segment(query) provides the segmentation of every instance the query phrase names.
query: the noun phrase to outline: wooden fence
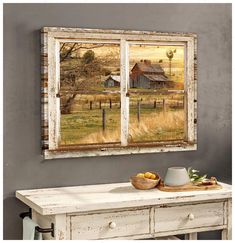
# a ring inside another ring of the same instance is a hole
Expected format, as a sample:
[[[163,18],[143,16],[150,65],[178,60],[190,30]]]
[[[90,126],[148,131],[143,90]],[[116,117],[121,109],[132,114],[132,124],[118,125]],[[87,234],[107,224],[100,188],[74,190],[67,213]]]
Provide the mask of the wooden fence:
[[[138,107],[144,107],[142,108],[154,109],[163,108],[163,110],[166,110],[167,107],[172,108],[183,108],[184,104],[184,102],[183,101],[169,100],[164,99],[160,100],[155,100],[151,102],[143,102],[142,100],[132,101],[129,102],[130,108],[132,108],[137,107],[137,109],[139,109]],[[110,108],[108,109],[117,108],[121,108],[121,102],[119,101],[113,101],[110,99],[107,101],[88,101],[84,102],[84,104],[88,104],[88,109],[90,110],[97,109]]]
[[[180,101],[174,102],[170,102],[163,98],[161,102],[154,100],[153,103],[142,103],[142,102],[140,99],[139,101],[130,103],[130,107],[132,108],[136,108],[136,113],[138,122],[142,121],[141,120],[141,110],[145,108],[152,109],[161,109],[164,113],[166,112],[168,108],[172,108],[179,109],[184,107],[184,102]],[[107,101],[106,103],[106,107],[103,107],[102,109],[102,103],[103,102],[99,101],[99,109],[103,110],[102,111],[102,128],[104,133],[106,129],[106,114],[108,110],[113,109],[116,105],[116,107],[120,108],[120,102],[112,102],[111,98],[108,103],[109,107],[107,109]],[[89,107],[91,111],[93,109],[93,105],[92,107],[93,102],[91,101],[89,102],[90,106]]]

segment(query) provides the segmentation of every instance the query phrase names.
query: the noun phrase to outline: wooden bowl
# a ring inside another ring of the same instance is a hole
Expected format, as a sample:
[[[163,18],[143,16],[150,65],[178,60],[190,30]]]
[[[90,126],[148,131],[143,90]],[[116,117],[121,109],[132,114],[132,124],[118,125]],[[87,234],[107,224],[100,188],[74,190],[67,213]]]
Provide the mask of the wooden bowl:
[[[156,175],[156,179],[153,180],[153,179],[144,178],[135,176],[132,176],[130,179],[131,184],[137,189],[144,190],[152,189],[153,188],[157,186],[160,181],[161,178],[160,177],[157,173],[154,173]],[[150,172],[152,173],[154,172]]]

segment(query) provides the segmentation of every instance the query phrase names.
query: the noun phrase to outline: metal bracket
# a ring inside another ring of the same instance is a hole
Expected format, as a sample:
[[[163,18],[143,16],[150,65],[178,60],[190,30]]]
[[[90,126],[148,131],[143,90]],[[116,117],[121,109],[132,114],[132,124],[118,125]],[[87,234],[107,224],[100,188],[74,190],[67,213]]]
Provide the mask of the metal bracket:
[[[36,231],[42,233],[51,233],[51,236],[54,237],[54,225],[55,224],[51,223],[51,228],[42,228],[38,226],[35,227],[35,229]],[[23,220],[25,217],[29,217],[32,218],[32,211],[30,207],[29,212],[24,212],[19,215]]]
[[[51,223],[51,228],[42,228],[38,226],[35,227],[35,230],[41,233],[51,233],[51,236],[54,237],[54,225],[55,224]]]
[[[29,212],[24,212],[19,215],[23,220],[24,217],[28,217],[32,218],[32,211],[30,207]]]

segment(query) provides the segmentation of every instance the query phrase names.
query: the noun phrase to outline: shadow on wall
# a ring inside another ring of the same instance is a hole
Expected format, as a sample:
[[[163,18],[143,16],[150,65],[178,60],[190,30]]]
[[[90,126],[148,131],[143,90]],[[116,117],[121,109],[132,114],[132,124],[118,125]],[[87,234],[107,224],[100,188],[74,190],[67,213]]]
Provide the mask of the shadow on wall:
[[[19,212],[27,212],[29,209],[26,205],[22,204],[19,200],[14,197],[9,197],[3,201],[3,206],[4,210],[3,215],[4,219],[4,224],[3,228],[4,234],[5,239],[17,240],[22,239],[23,228],[22,227],[22,219],[19,217],[16,216],[19,215]],[[13,228],[12,230],[8,230],[11,228]]]

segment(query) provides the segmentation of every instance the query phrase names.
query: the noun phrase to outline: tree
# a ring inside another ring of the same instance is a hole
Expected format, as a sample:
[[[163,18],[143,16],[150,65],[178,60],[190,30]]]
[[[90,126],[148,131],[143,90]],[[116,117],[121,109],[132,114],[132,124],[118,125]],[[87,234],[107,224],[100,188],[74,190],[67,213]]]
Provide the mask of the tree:
[[[88,44],[84,44],[74,43],[73,44],[64,42],[61,46],[60,51],[60,62],[62,62],[66,60],[72,53],[80,50],[81,49],[93,49],[98,48],[104,46],[104,44],[89,44],[89,46],[86,45]]]
[[[85,52],[82,58],[82,63],[84,64],[88,64],[92,62],[95,58],[95,54],[94,51],[90,50],[89,50]]]

